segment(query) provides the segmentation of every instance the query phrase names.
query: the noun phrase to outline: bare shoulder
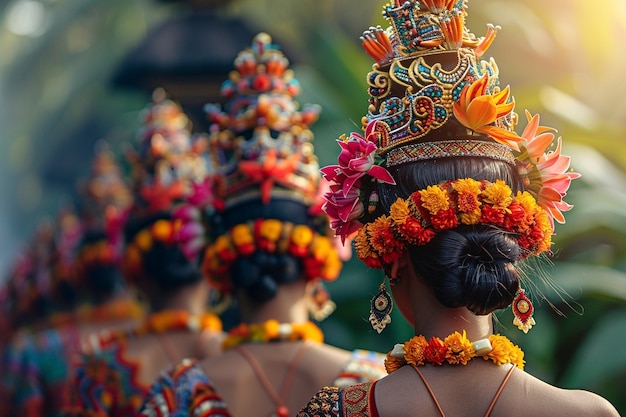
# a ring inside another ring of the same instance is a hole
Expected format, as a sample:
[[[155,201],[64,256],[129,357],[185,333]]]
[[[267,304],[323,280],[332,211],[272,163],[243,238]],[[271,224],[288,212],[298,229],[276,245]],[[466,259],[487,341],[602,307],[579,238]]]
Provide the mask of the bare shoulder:
[[[312,344],[309,348],[313,354],[321,359],[327,363],[344,364],[349,361],[353,353],[350,351],[326,344]]]
[[[529,411],[526,415],[542,415],[574,417],[579,416],[616,417],[620,416],[614,406],[607,400],[599,395],[589,391],[559,388],[545,382],[525,372],[521,371],[516,373],[508,390],[507,398],[520,394],[517,400],[524,402],[519,406]]]

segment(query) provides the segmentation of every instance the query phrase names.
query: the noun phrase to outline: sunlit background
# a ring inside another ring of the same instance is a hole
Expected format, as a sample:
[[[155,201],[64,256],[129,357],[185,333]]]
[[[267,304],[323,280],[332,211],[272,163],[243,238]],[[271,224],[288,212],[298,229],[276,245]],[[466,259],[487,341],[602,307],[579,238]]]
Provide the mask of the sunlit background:
[[[74,196],[77,180],[86,174],[95,144],[105,139],[119,153],[139,129],[138,112],[150,101],[149,91],[160,83],[189,110],[197,130],[203,130],[201,104],[219,100],[216,92],[236,53],[248,44],[254,34],[262,30],[272,35],[289,57],[304,90],[299,102],[322,104],[323,114],[315,128],[315,145],[322,164],[334,163],[337,153],[334,138],[355,128],[366,106],[365,75],[372,63],[360,48],[358,37],[369,25],[384,24],[380,13],[382,0],[229,0],[216,1],[98,0],[5,0],[0,7],[0,237],[0,267],[5,271],[43,216],[50,216]],[[626,253],[626,82],[626,2],[622,0],[469,0],[469,28],[480,37],[487,22],[503,26],[488,54],[497,58],[501,83],[510,84],[520,116],[524,109],[541,114],[543,124],[557,127],[565,142],[565,153],[573,156],[573,168],[584,175],[572,186],[567,200],[575,205],[566,224],[557,226],[556,256],[541,268],[562,291],[540,285],[534,292],[544,291],[547,300],[538,303],[537,324],[526,337],[510,325],[510,312],[501,313],[502,330],[525,350],[528,371],[560,386],[591,389],[608,397],[626,415]],[[322,325],[330,342],[348,348],[356,346],[384,351],[410,335],[399,314],[381,337],[374,334],[366,321],[369,298],[383,278],[373,271],[364,279],[362,265],[352,260],[342,278],[329,287],[340,309]]]

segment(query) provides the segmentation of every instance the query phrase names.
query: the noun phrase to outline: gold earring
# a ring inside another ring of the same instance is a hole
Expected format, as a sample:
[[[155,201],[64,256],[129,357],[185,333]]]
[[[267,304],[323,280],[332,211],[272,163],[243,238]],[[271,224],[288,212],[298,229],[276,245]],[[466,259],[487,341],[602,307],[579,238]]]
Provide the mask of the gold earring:
[[[384,279],[379,288],[379,290],[371,300],[370,313],[369,320],[372,326],[379,334],[384,330],[387,325],[391,323],[391,318],[390,314],[393,308],[393,301],[390,294],[387,292]]]
[[[333,313],[336,308],[336,304],[332,301],[329,293],[326,289],[321,280],[318,280],[311,285],[307,299],[308,309],[312,317],[317,321],[324,321],[329,315]]]
[[[527,333],[536,323],[533,317],[534,308],[530,299],[525,294],[525,292],[520,286],[512,303],[512,310],[515,317],[512,323],[525,333]]]

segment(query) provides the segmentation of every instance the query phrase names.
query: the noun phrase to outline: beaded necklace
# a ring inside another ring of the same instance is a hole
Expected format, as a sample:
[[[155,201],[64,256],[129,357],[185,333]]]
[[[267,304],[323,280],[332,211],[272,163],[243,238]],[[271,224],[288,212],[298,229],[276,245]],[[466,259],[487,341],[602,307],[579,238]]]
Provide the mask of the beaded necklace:
[[[492,335],[487,338],[472,342],[467,338],[465,330],[463,333],[455,332],[443,339],[432,337],[428,340],[423,335],[415,336],[403,344],[396,344],[393,349],[386,355],[385,366],[388,373],[392,373],[404,365],[422,366],[429,363],[433,365],[440,365],[444,363],[465,365],[472,359],[481,357],[485,360],[491,360],[497,365],[510,363],[516,365],[519,369],[524,369],[524,353],[518,346],[513,344],[509,339],[501,335]]]

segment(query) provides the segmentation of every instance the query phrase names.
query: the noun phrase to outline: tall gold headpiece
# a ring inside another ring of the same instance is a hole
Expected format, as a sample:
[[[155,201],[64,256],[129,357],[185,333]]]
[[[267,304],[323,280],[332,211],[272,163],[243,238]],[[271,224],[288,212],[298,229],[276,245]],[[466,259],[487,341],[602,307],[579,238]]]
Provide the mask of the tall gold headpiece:
[[[292,71],[288,69],[289,61],[266,33],[260,33],[254,39],[250,47],[240,52],[234,62],[234,69],[222,86],[222,94],[228,101],[223,110],[217,105],[206,105],[207,115],[213,124],[210,139],[210,153],[217,183],[216,196],[227,208],[249,200],[260,199],[266,204],[273,198],[280,197],[298,200],[308,206],[317,198],[320,179],[318,162],[313,150],[313,134],[309,128],[318,118],[320,107],[316,105],[305,106],[299,111],[299,105],[294,99],[300,92],[300,86]]]

